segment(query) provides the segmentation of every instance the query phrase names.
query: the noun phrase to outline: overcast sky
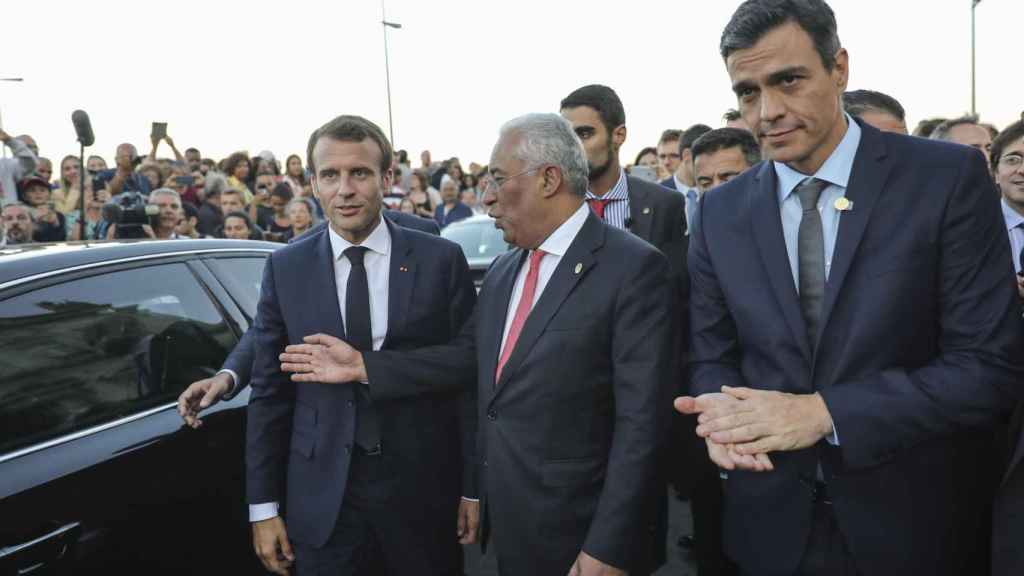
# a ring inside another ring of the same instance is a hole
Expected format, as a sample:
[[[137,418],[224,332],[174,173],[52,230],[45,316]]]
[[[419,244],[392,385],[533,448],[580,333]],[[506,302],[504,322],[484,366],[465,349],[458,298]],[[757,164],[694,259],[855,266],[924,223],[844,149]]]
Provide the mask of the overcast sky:
[[[304,149],[310,131],[341,113],[364,115],[388,130],[380,0],[255,2],[114,0],[4,2],[4,41],[0,53],[0,77],[25,77],[24,84],[0,83],[0,114],[5,129],[12,134],[28,132],[37,138],[43,154],[57,162],[63,155],[78,152],[70,116],[77,107],[89,112],[97,139],[90,151],[111,160],[117,143],[129,140],[146,154],[151,121],[165,121],[179,148],[198,147],[206,157],[221,158],[236,150],[272,150],[279,159]],[[718,127],[722,113],[736,104],[717,47],[721,31],[739,1],[697,0],[606,2],[574,0],[387,0],[387,17],[404,28],[389,31],[395,144],[418,159],[421,149],[431,149],[435,159],[456,155],[464,162],[486,162],[501,122],[526,112],[557,111],[559,100],[580,85],[603,82],[618,91],[626,109],[628,136],[621,158],[629,163],[641,147],[655,144],[661,131],[702,122]],[[843,45],[850,51],[851,87],[881,90],[899,99],[908,111],[910,127],[923,117],[959,115],[970,110],[970,0],[832,0]],[[1024,111],[1018,59],[1024,4],[1021,0],[985,0],[977,8],[978,110],[984,120],[1003,127]]]

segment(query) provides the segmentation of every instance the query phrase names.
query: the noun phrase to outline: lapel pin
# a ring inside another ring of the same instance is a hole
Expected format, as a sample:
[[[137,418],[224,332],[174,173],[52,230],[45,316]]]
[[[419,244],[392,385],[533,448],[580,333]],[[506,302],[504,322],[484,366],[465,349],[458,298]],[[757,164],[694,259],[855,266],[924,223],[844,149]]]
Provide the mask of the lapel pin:
[[[408,268],[404,266],[400,266],[399,270],[401,271],[399,272],[407,272],[408,270]]]
[[[651,208],[649,207],[644,207],[642,211],[643,215],[647,215],[651,213]]]
[[[580,274],[583,268],[583,267],[582,263],[577,263],[574,269],[574,273],[578,275],[579,274]]]
[[[836,199],[834,206],[836,210],[842,212],[849,211],[853,209],[853,202],[845,197],[841,197]]]

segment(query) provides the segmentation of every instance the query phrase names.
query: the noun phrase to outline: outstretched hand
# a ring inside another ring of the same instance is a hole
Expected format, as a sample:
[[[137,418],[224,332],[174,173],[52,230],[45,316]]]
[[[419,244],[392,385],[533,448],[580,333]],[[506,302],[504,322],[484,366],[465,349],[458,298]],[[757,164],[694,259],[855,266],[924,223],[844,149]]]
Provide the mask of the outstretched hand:
[[[326,334],[315,334],[304,338],[304,344],[289,345],[279,357],[282,372],[291,373],[291,381],[296,382],[340,383],[357,382],[364,382],[368,381],[362,354],[344,341]]]

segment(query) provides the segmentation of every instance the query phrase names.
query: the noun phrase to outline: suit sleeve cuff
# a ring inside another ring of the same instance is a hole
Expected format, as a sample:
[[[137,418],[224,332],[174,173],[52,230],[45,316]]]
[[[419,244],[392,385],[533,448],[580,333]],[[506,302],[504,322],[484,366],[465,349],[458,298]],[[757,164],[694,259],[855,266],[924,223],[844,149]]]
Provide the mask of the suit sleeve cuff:
[[[834,446],[838,446],[840,445],[837,428],[836,429],[835,425],[833,421],[833,431],[831,435],[826,438],[826,440],[830,445]]]
[[[273,518],[279,515],[279,502],[271,502],[269,503],[265,503],[249,505],[249,522],[259,522]]]
[[[479,498],[472,498],[464,496],[462,498],[463,502],[464,501],[476,503],[479,502]]]
[[[229,400],[235,396],[237,392],[239,378],[236,372],[228,368],[224,368],[217,372],[217,375],[227,373],[231,378],[231,386],[227,392],[221,398],[225,400]]]

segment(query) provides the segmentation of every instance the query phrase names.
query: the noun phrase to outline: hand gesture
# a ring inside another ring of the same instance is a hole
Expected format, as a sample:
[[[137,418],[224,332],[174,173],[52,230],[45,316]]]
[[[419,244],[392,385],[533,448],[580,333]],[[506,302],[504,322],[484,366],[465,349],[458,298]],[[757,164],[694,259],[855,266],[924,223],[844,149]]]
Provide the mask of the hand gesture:
[[[178,398],[178,412],[187,425],[196,430],[204,424],[198,417],[199,412],[218,402],[222,396],[230,390],[232,385],[232,377],[227,373],[220,373],[211,378],[200,380],[191,384]]]
[[[625,576],[627,572],[604,563],[589,555],[585,552],[581,551],[573,565],[568,572],[568,576]]]
[[[368,380],[362,354],[340,339],[324,334],[317,334],[303,338],[305,344],[287,346],[284,353],[279,356],[282,372],[292,373],[291,378],[293,382],[343,383],[354,382],[364,382]]]
[[[273,573],[283,576],[289,576],[289,570],[295,559],[287,534],[284,522],[280,515],[266,520],[252,523],[254,548],[265,569]]]
[[[457,535],[460,544],[465,545],[476,543],[479,523],[479,509],[480,505],[478,501],[470,501],[463,498],[460,501],[458,515]]]

